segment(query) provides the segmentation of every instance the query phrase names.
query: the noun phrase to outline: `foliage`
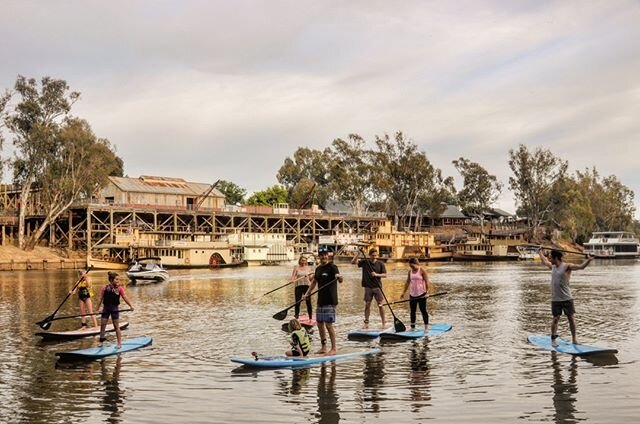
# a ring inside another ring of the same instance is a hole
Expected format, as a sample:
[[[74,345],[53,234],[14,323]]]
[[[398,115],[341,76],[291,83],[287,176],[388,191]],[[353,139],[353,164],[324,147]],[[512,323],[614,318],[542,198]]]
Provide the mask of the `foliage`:
[[[294,153],[293,158],[286,158],[277,175],[278,182],[288,189],[288,199],[292,207],[299,208],[307,208],[312,204],[317,204],[324,205],[325,201],[329,198],[331,194],[329,169],[329,164],[331,156],[328,149],[321,151],[300,147]]]
[[[498,181],[496,176],[489,174],[487,170],[479,164],[462,157],[452,162],[462,177],[463,179],[463,188],[457,194],[460,205],[467,214],[480,218],[481,230],[484,226],[484,215],[490,208],[493,203],[497,200],[502,188],[502,184]]]
[[[215,187],[225,196],[225,203],[234,205],[239,204],[243,204],[247,191],[243,188],[236,184],[232,182],[224,180],[220,180]]]
[[[247,200],[247,205],[255,205],[272,206],[278,203],[287,203],[288,193],[286,189],[282,186],[276,184],[264,190],[255,193],[250,196]]]
[[[540,228],[548,219],[552,208],[553,200],[550,194],[553,186],[561,178],[565,176],[568,167],[568,163],[556,157],[551,151],[538,148],[532,153],[525,146],[521,144],[517,150],[509,149],[509,165],[514,175],[509,178],[509,185],[519,206],[518,214],[527,217],[529,222],[530,235],[537,236]]]

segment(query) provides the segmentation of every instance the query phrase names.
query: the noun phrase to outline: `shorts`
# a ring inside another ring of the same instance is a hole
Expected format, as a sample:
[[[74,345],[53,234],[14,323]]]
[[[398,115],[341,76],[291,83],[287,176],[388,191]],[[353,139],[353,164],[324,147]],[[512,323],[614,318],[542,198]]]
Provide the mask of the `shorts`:
[[[383,303],[384,299],[382,291],[380,288],[375,288],[365,287],[364,297],[364,301],[366,302],[370,302],[374,297],[379,306]]]
[[[316,311],[316,322],[321,323],[336,323],[336,309],[335,305],[323,305],[318,307]]]
[[[110,316],[112,320],[119,320],[119,305],[114,305],[116,306],[104,307],[100,317],[103,319],[109,319]]]
[[[86,288],[80,288],[78,292],[78,296],[80,301],[86,301],[84,300],[91,298],[89,290]]]
[[[291,350],[292,356],[296,357],[300,356],[298,349],[294,348],[292,348],[292,352]],[[306,352],[303,351],[303,356],[305,356],[309,355],[309,353],[308,351]]]
[[[554,317],[562,315],[563,311],[566,316],[569,316],[575,314],[575,309],[573,300],[569,300],[565,301],[552,301],[552,314]]]

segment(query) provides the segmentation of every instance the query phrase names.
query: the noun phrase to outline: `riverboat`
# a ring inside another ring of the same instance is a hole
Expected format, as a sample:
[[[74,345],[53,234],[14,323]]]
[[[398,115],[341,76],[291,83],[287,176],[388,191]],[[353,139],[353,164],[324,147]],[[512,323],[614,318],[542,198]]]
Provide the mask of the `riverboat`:
[[[597,258],[613,259],[636,258],[640,256],[640,242],[634,233],[622,231],[611,231],[609,232],[594,232],[588,243],[584,243],[584,253],[589,254]]]

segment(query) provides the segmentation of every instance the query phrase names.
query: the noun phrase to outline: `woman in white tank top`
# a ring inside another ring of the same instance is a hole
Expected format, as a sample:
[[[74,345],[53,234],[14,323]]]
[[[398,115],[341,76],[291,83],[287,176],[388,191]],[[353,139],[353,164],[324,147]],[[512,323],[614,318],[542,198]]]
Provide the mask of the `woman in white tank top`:
[[[305,256],[301,256],[298,261],[298,265],[294,266],[290,281],[295,284],[295,302],[296,302],[294,314],[296,319],[299,317],[300,307],[302,297],[306,292],[310,284],[310,275],[312,275],[312,269],[307,264],[307,259]],[[312,305],[311,298],[307,298],[306,301],[307,310],[309,319],[313,319],[312,310]]]

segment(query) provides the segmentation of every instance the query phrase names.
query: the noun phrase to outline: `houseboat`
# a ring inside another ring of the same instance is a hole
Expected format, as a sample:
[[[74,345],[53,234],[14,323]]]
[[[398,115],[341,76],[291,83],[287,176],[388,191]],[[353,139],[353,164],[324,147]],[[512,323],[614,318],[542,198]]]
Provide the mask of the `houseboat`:
[[[292,242],[287,240],[286,235],[282,233],[266,233],[244,232],[233,233],[228,235],[228,242],[235,249],[240,252],[243,259],[249,265],[275,265],[296,262],[298,257],[296,251],[296,247]]]
[[[584,253],[589,254],[597,258],[615,259],[630,258],[636,258],[640,256],[640,242],[634,233],[622,231],[613,231],[609,232],[594,232],[588,243],[584,244]]]

